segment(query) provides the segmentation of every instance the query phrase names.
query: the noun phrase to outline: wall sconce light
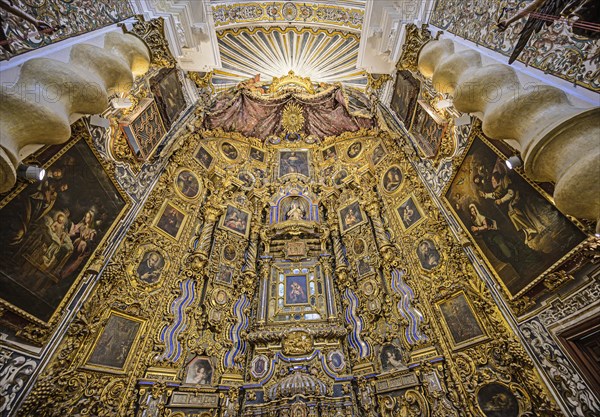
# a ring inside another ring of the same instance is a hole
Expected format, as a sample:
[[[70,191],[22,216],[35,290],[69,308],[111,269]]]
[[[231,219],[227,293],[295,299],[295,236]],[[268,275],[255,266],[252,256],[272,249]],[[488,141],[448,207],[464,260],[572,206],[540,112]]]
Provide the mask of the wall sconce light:
[[[45,178],[46,170],[40,167],[32,165],[28,165],[20,164],[17,169],[17,177],[26,180],[41,181]]]
[[[514,155],[510,157],[505,161],[505,162],[507,166],[511,170],[522,166],[523,162],[519,156],[518,155]]]

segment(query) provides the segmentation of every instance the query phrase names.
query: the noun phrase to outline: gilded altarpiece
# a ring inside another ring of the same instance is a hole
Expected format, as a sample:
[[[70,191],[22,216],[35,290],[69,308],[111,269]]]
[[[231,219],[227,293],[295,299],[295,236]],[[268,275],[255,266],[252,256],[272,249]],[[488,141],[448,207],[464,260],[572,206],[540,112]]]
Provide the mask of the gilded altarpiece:
[[[489,416],[494,409],[510,416],[560,415],[534,370],[532,362],[515,337],[413,168],[406,155],[407,137],[382,130],[362,130],[320,140],[263,141],[217,130],[192,132],[179,138],[179,146],[102,275],[97,289],[85,303],[21,409],[19,414],[73,415],[77,414],[154,416],[310,416],[395,416]]]

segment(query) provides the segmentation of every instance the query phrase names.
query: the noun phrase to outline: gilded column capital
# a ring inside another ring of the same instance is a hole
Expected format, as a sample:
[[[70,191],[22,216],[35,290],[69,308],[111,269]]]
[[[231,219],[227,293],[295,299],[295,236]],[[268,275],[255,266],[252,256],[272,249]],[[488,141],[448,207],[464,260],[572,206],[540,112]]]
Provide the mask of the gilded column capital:
[[[423,24],[420,28],[414,24],[408,24],[406,27],[406,37],[403,44],[401,56],[396,66],[398,70],[402,69],[417,72],[418,68],[417,66],[419,53],[422,47],[433,39],[431,32],[427,29],[427,25]]]

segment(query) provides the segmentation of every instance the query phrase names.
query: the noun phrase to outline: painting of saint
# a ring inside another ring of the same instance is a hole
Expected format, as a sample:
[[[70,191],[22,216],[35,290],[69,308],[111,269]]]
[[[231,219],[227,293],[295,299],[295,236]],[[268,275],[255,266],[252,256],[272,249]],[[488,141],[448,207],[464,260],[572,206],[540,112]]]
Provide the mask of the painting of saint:
[[[385,172],[382,178],[382,186],[385,191],[389,193],[393,193],[399,189],[401,185],[403,180],[403,176],[400,168],[396,166],[392,166]]]
[[[381,349],[380,358],[382,369],[384,372],[397,369],[406,368],[400,349],[394,345],[388,344]]]
[[[308,304],[308,294],[307,279],[306,275],[294,275],[290,276],[286,276],[285,281],[285,305],[291,305]]]
[[[233,206],[229,205],[228,204],[225,216],[222,217],[221,226],[226,229],[238,234],[245,236],[248,234],[249,226],[250,214]]]
[[[363,239],[357,238],[359,239],[354,240],[353,245],[353,250],[356,255],[360,255],[365,252],[366,246],[365,242]]]
[[[176,186],[178,191],[184,196],[191,199],[195,198],[199,194],[200,186],[199,181],[195,174],[188,170],[184,169],[177,175],[176,182]]]
[[[236,251],[233,245],[227,244],[223,249],[223,258],[228,261],[233,261],[236,259],[237,255]]]
[[[344,169],[341,170],[335,174],[334,181],[334,185],[338,187],[344,186],[343,185],[343,180],[348,177],[348,172]]]
[[[383,145],[384,144],[379,143],[375,148],[371,157],[371,159],[373,166],[375,166],[385,157],[387,153]]]
[[[255,177],[250,173],[246,171],[241,171],[238,175],[238,179],[243,182],[243,187],[247,189],[253,188],[252,187],[256,181]]]
[[[235,160],[238,156],[238,152],[234,145],[233,145],[228,142],[223,142],[221,145],[221,150],[224,156],[227,158],[231,160]]]
[[[504,385],[499,383],[491,383],[481,387],[477,393],[477,404],[486,417],[517,417],[520,415],[518,402],[516,397],[510,389]]]
[[[16,194],[5,197],[0,213],[0,297],[4,306],[18,313],[24,312],[44,322],[48,322],[74,284],[95,250],[107,235],[126,207],[126,202],[84,139],[77,139],[65,145],[49,147],[37,156],[42,165],[60,151],[64,152],[47,167],[47,176],[40,182],[28,184]]]
[[[390,107],[396,114],[408,129],[410,128],[415,109],[417,105],[417,100],[419,95],[420,85],[419,81],[413,77],[409,70],[403,70],[397,72],[393,95],[391,100]]]
[[[440,264],[441,258],[440,254],[433,241],[429,239],[425,239],[420,241],[417,247],[417,252],[418,258],[422,267],[426,270],[432,270]]]
[[[484,333],[471,308],[464,294],[459,292],[459,294],[439,304],[440,310],[454,343],[454,346],[459,346],[484,336]]]
[[[209,358],[203,357],[194,357],[188,365],[184,382],[185,384],[196,385],[208,385],[212,384],[213,368]]]
[[[322,154],[323,156],[323,160],[326,161],[330,159],[335,159],[337,155],[335,146],[331,146],[323,150]]]
[[[347,231],[361,224],[365,221],[358,202],[355,202],[343,208],[339,212],[340,224],[342,233]]]
[[[150,250],[145,252],[139,265],[136,270],[138,278],[145,283],[150,284],[156,283],[159,279],[165,264],[165,260],[161,253],[155,250]]]
[[[212,155],[202,146],[201,145],[198,151],[195,156],[195,158],[206,170],[210,169],[214,159]]]
[[[158,218],[158,220],[155,224],[155,227],[167,234],[170,238],[178,239],[181,228],[185,218],[185,214],[180,210],[176,207],[170,203],[166,203],[163,207],[162,212]]]
[[[417,147],[421,150],[425,157],[429,158],[433,158],[438,154],[447,125],[443,120],[436,120],[431,116],[436,112],[427,103],[419,101],[420,105],[417,108],[413,124],[410,131],[415,139]],[[429,110],[428,112],[425,108]]]
[[[408,230],[417,223],[423,218],[420,211],[417,206],[412,196],[405,201],[397,208],[397,212],[401,221],[404,230]]]
[[[362,143],[358,141],[356,141],[349,146],[347,150],[347,156],[352,159],[358,157],[362,150]]]
[[[250,149],[250,155],[249,153],[250,158],[259,162],[264,162],[265,158],[265,154],[262,150],[252,147]]]
[[[176,68],[169,69],[165,68],[160,71],[159,74],[150,80],[150,88],[153,94],[166,129],[169,130],[186,106],[186,103],[178,77]]]
[[[124,370],[128,357],[141,329],[143,322],[114,312],[112,312],[108,320],[89,357],[86,362],[86,366],[113,368],[117,370]]]
[[[511,296],[515,296],[531,284],[549,268],[573,249],[587,237],[561,213],[518,173],[507,169],[504,156],[499,156],[481,137],[476,137],[469,148],[448,189],[445,194],[445,198],[466,232],[475,240],[477,247]]]
[[[221,264],[218,273],[216,277],[216,280],[222,283],[228,284],[231,285],[233,281],[233,268],[229,266]]]
[[[366,259],[362,258],[357,261],[357,269],[359,277],[361,277],[370,273],[374,271],[373,270],[372,266],[368,263]]]
[[[299,174],[308,177],[310,176],[309,170],[308,153],[307,151],[280,151],[279,156],[280,160],[279,169],[279,178],[289,174]]]

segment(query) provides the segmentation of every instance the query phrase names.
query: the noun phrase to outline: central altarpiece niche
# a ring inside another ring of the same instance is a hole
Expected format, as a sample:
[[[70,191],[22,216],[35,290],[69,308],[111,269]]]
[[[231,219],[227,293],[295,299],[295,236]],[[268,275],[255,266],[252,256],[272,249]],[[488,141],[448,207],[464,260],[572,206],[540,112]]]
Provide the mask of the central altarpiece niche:
[[[335,85],[314,85],[303,78],[286,84],[290,91],[248,83],[223,94],[209,110],[200,110],[203,128],[178,139],[180,144],[136,220],[102,274],[96,291],[86,302],[23,406],[23,415],[33,415],[43,408],[50,415],[134,415],[138,417],[235,416],[333,417],[362,416],[508,416],[559,415],[531,363],[425,189],[409,160],[415,156],[405,137],[389,131],[384,117],[371,107],[364,96]],[[224,127],[242,112],[247,116],[245,130],[258,126],[254,138]],[[268,107],[275,110],[267,124],[259,124]],[[324,128],[329,116],[336,120]]]

